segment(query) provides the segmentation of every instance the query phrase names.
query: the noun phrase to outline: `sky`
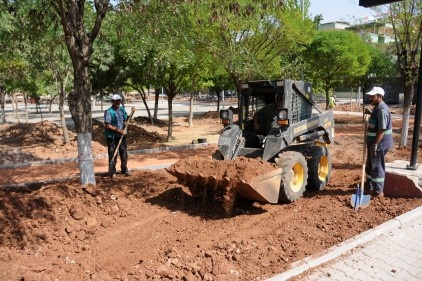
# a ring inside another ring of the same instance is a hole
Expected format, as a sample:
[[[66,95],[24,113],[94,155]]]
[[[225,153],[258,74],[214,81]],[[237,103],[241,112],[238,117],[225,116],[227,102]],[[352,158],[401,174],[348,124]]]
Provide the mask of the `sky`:
[[[318,14],[322,14],[324,19],[323,19],[322,23],[337,21],[345,21],[353,23],[358,19],[374,16],[375,12],[369,8],[366,8],[359,6],[359,0],[310,0],[311,5],[310,8],[311,19]]]

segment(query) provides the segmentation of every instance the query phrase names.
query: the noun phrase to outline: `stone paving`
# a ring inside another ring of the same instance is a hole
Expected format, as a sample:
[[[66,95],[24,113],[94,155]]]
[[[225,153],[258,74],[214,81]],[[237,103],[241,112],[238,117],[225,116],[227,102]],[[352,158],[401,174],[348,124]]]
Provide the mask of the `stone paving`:
[[[302,263],[288,271],[273,277],[269,281],[294,280],[319,281],[335,281],[360,280],[364,281],[371,280],[380,280],[384,281],[395,280],[406,280],[404,281],[422,280],[422,206],[383,224],[356,237],[344,242],[339,247],[334,247],[325,254],[319,257],[302,261]]]

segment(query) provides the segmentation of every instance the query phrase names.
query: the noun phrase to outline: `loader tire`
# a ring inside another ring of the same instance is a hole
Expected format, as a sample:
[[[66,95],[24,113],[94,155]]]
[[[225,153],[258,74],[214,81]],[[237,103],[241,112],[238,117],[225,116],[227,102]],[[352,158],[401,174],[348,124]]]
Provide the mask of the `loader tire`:
[[[280,188],[279,198],[279,202],[290,203],[298,199],[303,196],[307,182],[308,172],[307,163],[305,157],[301,153],[293,151],[286,151],[279,154],[275,161],[278,166],[282,169],[282,177]]]
[[[318,191],[323,189],[328,183],[331,174],[332,166],[331,157],[329,151],[327,147],[313,146],[309,146],[305,152],[305,156],[307,160],[308,172],[308,182],[305,189],[309,190]]]

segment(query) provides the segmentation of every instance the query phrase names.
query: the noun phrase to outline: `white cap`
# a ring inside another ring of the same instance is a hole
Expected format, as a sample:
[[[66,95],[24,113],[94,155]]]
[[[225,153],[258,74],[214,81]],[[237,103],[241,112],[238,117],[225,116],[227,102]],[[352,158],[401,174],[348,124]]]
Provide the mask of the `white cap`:
[[[381,87],[373,87],[370,92],[366,93],[368,95],[374,95],[379,94],[383,96],[384,96],[385,92],[384,91]]]
[[[121,100],[122,99],[120,95],[116,94],[114,94],[111,98],[112,101],[119,100]]]

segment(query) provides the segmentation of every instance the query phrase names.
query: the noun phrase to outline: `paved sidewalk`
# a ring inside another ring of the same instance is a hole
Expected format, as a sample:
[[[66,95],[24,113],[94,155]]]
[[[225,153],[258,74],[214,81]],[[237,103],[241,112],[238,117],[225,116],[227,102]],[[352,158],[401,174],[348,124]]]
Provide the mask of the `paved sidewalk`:
[[[385,281],[394,280],[404,280],[408,281],[417,280],[422,280],[422,206],[344,242],[339,245],[328,250],[326,254],[316,258],[309,258],[305,259],[292,269],[279,275],[275,276],[269,280],[273,281],[290,280],[300,280],[315,281],[334,280],[338,281],[351,280],[381,280]]]

